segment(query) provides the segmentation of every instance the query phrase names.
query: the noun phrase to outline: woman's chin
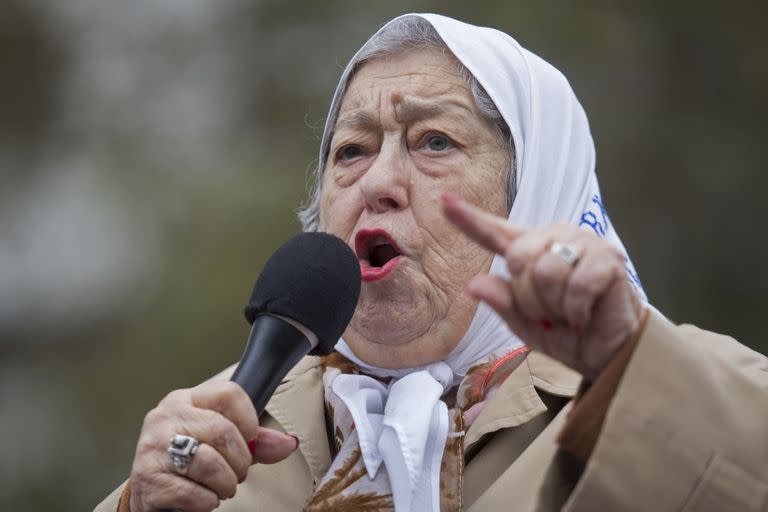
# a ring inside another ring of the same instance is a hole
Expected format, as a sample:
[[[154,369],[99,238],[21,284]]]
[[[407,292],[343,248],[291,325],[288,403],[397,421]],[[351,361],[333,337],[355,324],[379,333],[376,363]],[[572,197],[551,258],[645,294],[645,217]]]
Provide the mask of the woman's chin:
[[[361,291],[360,299],[349,327],[365,338],[374,342],[395,345],[404,343],[427,332],[434,317],[430,312],[432,310],[424,306],[430,302],[423,296],[419,296],[410,290],[387,290],[387,293],[379,289],[376,293],[371,293],[369,289]]]
[[[361,345],[373,345],[387,347],[392,347],[405,346],[419,337],[413,330],[412,325],[402,324],[402,320],[376,318],[376,319],[358,326],[350,326],[354,330],[353,334],[345,335],[345,339],[348,337]]]

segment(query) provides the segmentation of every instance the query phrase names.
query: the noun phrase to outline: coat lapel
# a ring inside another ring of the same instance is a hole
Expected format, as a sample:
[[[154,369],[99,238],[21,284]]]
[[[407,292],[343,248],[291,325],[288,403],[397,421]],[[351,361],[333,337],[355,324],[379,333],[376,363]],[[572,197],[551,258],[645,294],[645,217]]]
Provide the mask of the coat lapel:
[[[571,397],[575,395],[580,382],[580,375],[541,353],[531,352],[526,360],[506,379],[466,433],[464,449],[468,450],[485,435],[502,429],[515,427],[525,423],[547,410],[536,389],[537,388],[557,396]]]
[[[309,467],[312,476],[316,484],[329,469],[331,458],[328,436],[326,430],[321,361],[319,357],[307,356],[289,373],[277,389],[265,409],[287,432],[299,438],[299,448]]]
[[[530,488],[538,486],[550,459],[556,451],[554,440],[567,410],[561,404],[576,393],[581,379],[579,375],[543,354],[531,352],[526,360],[503,383],[466,434],[467,448],[478,447],[465,468],[464,503],[467,510],[476,511],[508,509],[513,502],[515,510],[528,511],[534,506],[536,494]],[[478,443],[484,435],[495,433],[487,442]],[[553,408],[548,410],[547,403]]]

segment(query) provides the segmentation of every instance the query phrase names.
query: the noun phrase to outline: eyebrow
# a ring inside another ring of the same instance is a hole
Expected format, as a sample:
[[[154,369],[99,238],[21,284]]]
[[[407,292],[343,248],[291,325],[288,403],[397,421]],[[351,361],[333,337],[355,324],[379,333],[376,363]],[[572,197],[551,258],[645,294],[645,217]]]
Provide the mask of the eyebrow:
[[[408,123],[419,120],[432,119],[458,108],[474,116],[475,114],[469,107],[462,103],[454,100],[438,102],[428,100],[406,99],[402,100],[395,105],[395,115],[398,122],[404,123]],[[370,130],[378,129],[379,123],[376,116],[366,111],[359,110],[340,118],[337,123],[337,128],[344,128]]]
[[[336,129],[340,128],[361,129],[368,130],[376,127],[378,123],[372,114],[364,111],[356,111],[349,115],[338,119]]]
[[[467,106],[457,101],[453,100],[438,102],[427,100],[413,99],[406,98],[399,102],[395,107],[396,118],[399,122],[408,123],[418,120],[431,119],[437,117],[455,109],[457,107],[470,113],[474,114]]]

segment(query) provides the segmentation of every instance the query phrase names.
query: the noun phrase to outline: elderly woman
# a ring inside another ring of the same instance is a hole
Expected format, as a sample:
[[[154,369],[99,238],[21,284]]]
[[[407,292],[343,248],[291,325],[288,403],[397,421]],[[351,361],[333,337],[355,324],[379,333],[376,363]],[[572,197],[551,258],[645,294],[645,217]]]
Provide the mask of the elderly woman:
[[[316,192],[301,216],[305,229],[332,232],[356,249],[364,282],[355,315],[331,357],[306,357],[285,379],[259,418],[245,393],[223,375],[194,388],[172,391],[144,420],[129,481],[97,507],[97,511],[220,510],[318,511],[657,510],[764,510],[768,505],[768,365],[765,358],[728,338],[671,323],[646,304],[639,280],[605,212],[594,172],[594,149],[584,113],[563,75],[502,33],[434,15],[405,15],[387,24],[351,59],[336,90],[321,145]],[[167,440],[178,434],[200,442],[187,465],[171,464]]]

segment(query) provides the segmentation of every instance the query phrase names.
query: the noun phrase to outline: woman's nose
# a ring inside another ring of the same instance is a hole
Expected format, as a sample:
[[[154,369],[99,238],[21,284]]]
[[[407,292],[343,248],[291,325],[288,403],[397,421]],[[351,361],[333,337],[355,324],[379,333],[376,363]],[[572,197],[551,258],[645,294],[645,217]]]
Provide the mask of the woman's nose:
[[[360,188],[366,207],[376,213],[382,213],[391,210],[397,210],[405,208],[408,204],[410,182],[407,158],[407,151],[400,147],[398,143],[391,141],[383,144],[375,159],[360,179]]]

